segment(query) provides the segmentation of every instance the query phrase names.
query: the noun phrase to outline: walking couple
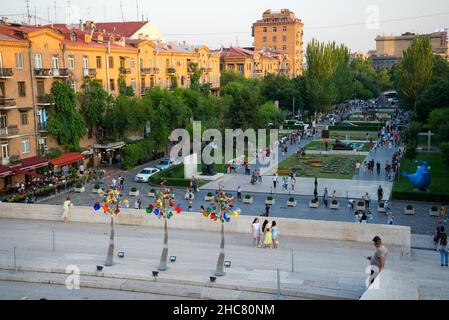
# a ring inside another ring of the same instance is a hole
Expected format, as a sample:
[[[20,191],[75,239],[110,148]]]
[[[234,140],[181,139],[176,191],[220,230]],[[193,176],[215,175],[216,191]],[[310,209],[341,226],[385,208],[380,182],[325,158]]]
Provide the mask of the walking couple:
[[[268,219],[264,221],[261,228],[260,227],[259,219],[255,218],[252,224],[252,229],[253,247],[262,247],[262,243],[265,248],[270,249],[278,249],[278,236],[279,232],[276,223],[276,221],[272,221],[270,226]]]

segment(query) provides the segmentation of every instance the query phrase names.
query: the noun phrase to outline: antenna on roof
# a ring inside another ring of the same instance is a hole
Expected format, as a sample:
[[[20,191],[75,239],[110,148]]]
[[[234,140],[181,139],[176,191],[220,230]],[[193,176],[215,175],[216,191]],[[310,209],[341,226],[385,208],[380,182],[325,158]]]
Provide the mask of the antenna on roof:
[[[136,0],[136,4],[137,16],[137,20],[136,21],[140,20],[139,19],[139,9],[138,0]]]
[[[120,0],[120,7],[121,13],[122,21],[125,22],[123,11],[122,1]]]
[[[29,0],[26,0],[27,16],[28,25],[30,25],[30,16],[31,18],[30,13]]]
[[[54,20],[53,20],[55,24],[57,20],[56,21],[57,17],[57,12],[56,8],[57,10],[56,4],[56,0],[54,0]]]
[[[68,24],[70,24],[71,16],[71,5],[70,0],[68,0]]]

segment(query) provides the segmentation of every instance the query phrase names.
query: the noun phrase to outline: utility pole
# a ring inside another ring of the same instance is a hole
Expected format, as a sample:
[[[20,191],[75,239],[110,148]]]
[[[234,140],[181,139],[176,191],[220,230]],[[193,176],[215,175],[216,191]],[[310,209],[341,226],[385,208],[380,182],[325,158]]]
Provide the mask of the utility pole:
[[[293,119],[295,119],[295,99],[293,96]]]

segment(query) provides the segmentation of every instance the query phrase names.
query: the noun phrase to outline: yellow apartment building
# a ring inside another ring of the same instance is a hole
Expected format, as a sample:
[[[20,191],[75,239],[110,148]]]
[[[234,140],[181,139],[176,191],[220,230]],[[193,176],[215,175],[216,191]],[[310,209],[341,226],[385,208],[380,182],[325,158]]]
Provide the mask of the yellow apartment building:
[[[283,9],[277,13],[269,9],[264,12],[261,20],[254,22],[252,28],[252,35],[254,38],[254,51],[268,50],[277,51],[288,55],[291,61],[290,77],[294,77],[302,75],[303,69],[303,24],[300,19],[296,18],[294,13],[287,9]]]
[[[291,63],[287,54],[268,50],[257,52],[248,49],[237,47],[231,47],[220,50],[221,60],[221,69],[234,71],[242,74],[247,78],[260,78],[269,74],[291,76]]]

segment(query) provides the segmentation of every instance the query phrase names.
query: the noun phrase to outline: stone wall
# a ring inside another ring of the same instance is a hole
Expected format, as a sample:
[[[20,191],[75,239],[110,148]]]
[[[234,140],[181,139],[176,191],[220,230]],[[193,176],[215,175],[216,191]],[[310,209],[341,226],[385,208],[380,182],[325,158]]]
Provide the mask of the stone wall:
[[[371,243],[372,238],[377,235],[381,237],[386,245],[401,246],[403,256],[410,256],[411,244],[411,234],[410,227],[391,225],[369,224],[360,224],[344,222],[309,220],[281,218],[270,218],[270,221],[276,220],[280,236],[302,237],[320,239]],[[62,206],[34,204],[0,203],[0,218],[7,218],[41,220],[62,221]],[[203,216],[199,213],[184,212],[179,216],[174,216],[169,222],[169,227],[173,229],[182,229],[212,231],[220,231],[220,225]],[[163,228],[163,223],[153,214],[147,215],[144,210],[122,209],[121,213],[115,219],[116,224],[131,225],[144,225]],[[75,206],[70,209],[69,221],[93,223],[109,223],[110,221],[101,210],[95,212],[91,207],[79,207]],[[232,217],[230,222],[225,225],[225,232],[246,233],[250,236],[252,223],[254,216]],[[259,217],[262,223],[263,217]]]

